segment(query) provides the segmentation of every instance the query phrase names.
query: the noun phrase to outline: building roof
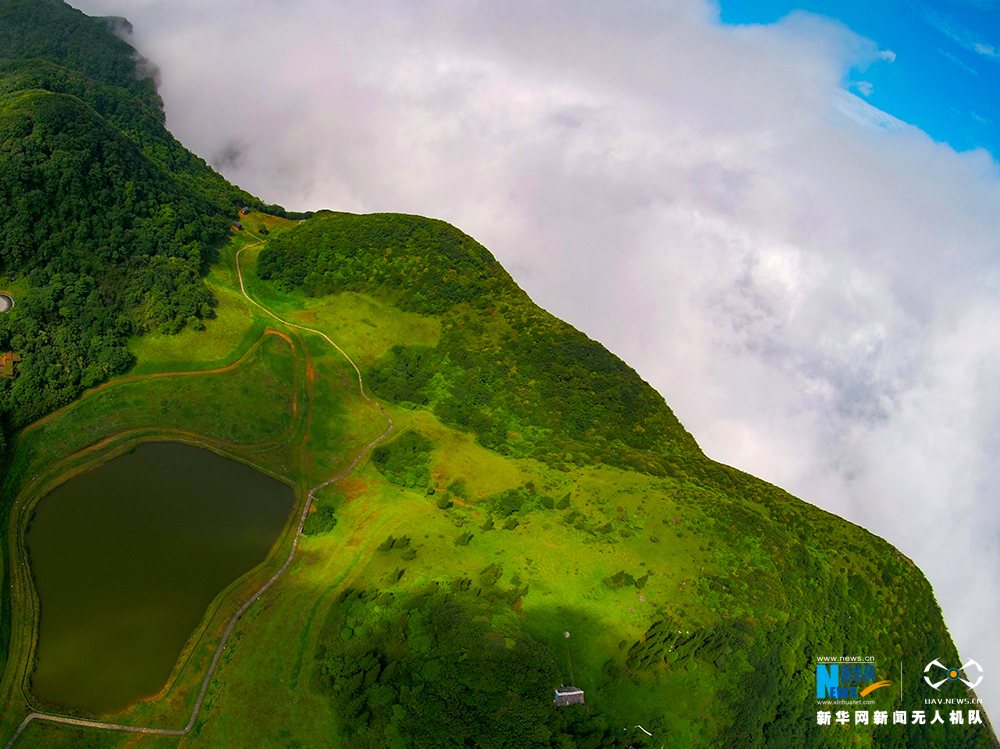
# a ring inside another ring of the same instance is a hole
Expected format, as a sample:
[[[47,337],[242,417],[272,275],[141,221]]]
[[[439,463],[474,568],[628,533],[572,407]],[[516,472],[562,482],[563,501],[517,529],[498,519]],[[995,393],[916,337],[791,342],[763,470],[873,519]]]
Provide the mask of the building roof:
[[[561,686],[555,690],[553,702],[556,707],[578,704],[585,704],[584,695],[584,691],[574,686]]]
[[[0,376],[4,376],[8,377],[13,375],[13,362],[20,361],[20,357],[18,354],[11,352],[6,352],[1,354],[0,355]]]

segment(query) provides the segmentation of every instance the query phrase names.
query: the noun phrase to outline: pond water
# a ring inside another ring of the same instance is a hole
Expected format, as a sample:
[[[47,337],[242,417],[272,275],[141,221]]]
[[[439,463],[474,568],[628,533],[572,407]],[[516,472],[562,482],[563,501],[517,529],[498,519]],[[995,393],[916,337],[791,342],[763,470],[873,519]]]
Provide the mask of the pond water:
[[[145,443],[129,453],[69,480],[40,501],[26,537],[41,608],[37,663],[30,688],[38,698],[98,713],[120,709],[163,688],[187,639],[200,622],[213,598],[226,586],[264,560],[279,535],[295,502],[291,487],[250,468],[200,448],[176,443]]]

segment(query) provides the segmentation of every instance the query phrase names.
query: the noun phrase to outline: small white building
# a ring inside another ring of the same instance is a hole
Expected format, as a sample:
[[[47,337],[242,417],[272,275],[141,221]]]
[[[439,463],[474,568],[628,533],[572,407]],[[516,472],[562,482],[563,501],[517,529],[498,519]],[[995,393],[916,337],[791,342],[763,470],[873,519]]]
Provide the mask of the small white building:
[[[584,691],[575,686],[567,686],[563,685],[556,689],[554,695],[554,707],[559,707],[577,704],[585,704],[584,695]]]

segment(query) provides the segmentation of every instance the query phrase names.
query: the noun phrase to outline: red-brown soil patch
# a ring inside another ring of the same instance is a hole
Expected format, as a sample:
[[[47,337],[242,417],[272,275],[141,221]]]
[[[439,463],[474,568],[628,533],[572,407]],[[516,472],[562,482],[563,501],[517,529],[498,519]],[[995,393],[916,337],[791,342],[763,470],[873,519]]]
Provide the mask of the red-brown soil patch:
[[[362,495],[368,488],[367,483],[362,480],[358,479],[345,478],[338,484],[344,494],[346,502],[352,500]]]

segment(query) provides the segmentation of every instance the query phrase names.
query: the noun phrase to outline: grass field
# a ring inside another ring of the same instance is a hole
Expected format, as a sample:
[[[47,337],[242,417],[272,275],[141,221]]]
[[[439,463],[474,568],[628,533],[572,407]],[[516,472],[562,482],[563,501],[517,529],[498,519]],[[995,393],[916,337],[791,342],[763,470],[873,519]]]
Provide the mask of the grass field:
[[[255,231],[249,230],[234,236],[233,241],[220,250],[218,262],[212,266],[205,280],[219,303],[214,309],[214,318],[206,322],[205,330],[185,329],[174,335],[165,335],[154,332],[132,338],[128,348],[136,358],[136,364],[129,374],[136,375],[178,371],[195,371],[226,366],[242,355],[264,330],[266,317],[249,304],[240,292],[235,265],[235,253],[242,248],[260,241],[263,237]],[[252,212],[246,224],[254,227],[265,221],[271,232],[280,233],[296,224],[286,220]]]
[[[405,342],[409,345],[435,346],[440,336],[440,323],[437,319],[404,312],[362,295],[348,292],[329,297],[307,310],[293,311],[287,318],[302,325],[321,329],[335,339],[359,365],[369,365],[392,346],[400,342]]]
[[[130,374],[138,375],[168,371],[189,371],[214,368],[227,365],[254,340],[262,333],[262,322],[256,320],[243,299],[231,290],[212,283],[210,278],[209,284],[220,304],[215,309],[216,317],[208,323],[207,331],[198,331],[188,328],[175,335],[165,335],[154,333],[132,339],[128,347],[137,361]]]
[[[154,375],[111,383],[86,395],[71,407],[25,433],[23,444],[25,450],[48,454],[57,446],[73,452],[106,437],[134,429],[158,427],[190,432],[236,445],[248,445],[276,440],[290,427],[297,405],[294,349],[290,339],[271,333],[263,337],[237,362],[219,371],[181,375]],[[245,404],[253,402],[253,409],[246,409]]]
[[[326,702],[308,693],[314,648],[337,592],[343,585],[389,587],[386,577],[402,564],[397,555],[374,552],[387,535],[411,535],[417,555],[395,588],[417,587],[429,580],[447,580],[474,574],[498,558],[505,559],[504,581],[517,575],[533,589],[520,611],[526,629],[534,636],[558,642],[564,629],[572,630],[573,662],[578,683],[596,685],[609,652],[620,652],[619,641],[638,639],[674,593],[676,576],[693,574],[690,544],[665,546],[662,554],[654,557],[664,577],[646,588],[645,602],[611,592],[599,581],[624,566],[638,570],[654,564],[641,554],[620,555],[614,543],[592,543],[589,536],[559,522],[571,510],[542,512],[514,531],[495,530],[475,534],[469,546],[455,547],[455,539],[467,528],[478,528],[487,515],[474,504],[442,512],[428,496],[388,484],[370,467],[346,484],[336,500],[340,522],[333,532],[302,542],[302,557],[283,587],[245,623],[220,673],[210,709],[219,719],[210,721],[184,745],[205,746],[263,744],[277,746],[335,746],[336,719]],[[601,709],[626,709],[642,721],[660,714],[663,699],[680,700],[687,711],[703,713],[712,698],[707,689],[700,697],[695,677],[686,675],[654,690],[646,683],[604,694],[599,690],[588,691],[588,700]],[[579,493],[582,507],[590,507],[601,493],[609,493],[633,510],[660,488],[638,475],[623,493],[621,471],[597,469],[592,476],[553,475],[541,466],[526,466],[509,477],[516,480],[552,481],[547,487]],[[290,690],[303,698],[283,699]]]

